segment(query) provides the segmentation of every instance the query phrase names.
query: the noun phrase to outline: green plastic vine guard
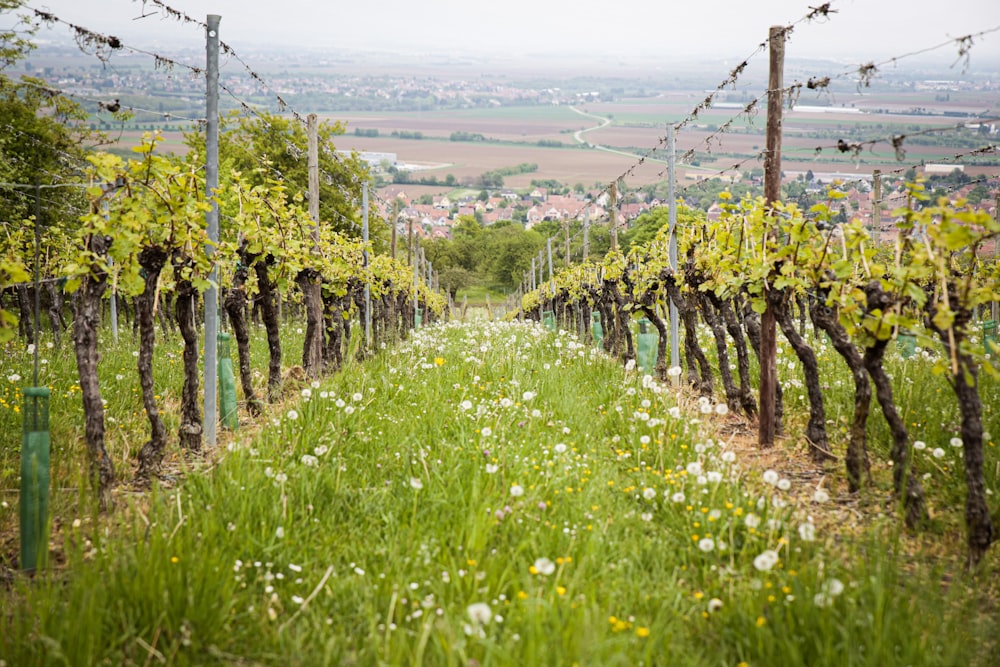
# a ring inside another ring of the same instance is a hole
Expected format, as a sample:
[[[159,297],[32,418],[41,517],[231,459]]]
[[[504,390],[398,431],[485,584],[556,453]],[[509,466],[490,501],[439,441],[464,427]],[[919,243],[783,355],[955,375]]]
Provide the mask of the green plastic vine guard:
[[[556,324],[554,312],[549,310],[543,312],[543,323],[546,328],[550,331],[556,331]]]
[[[420,329],[422,325],[422,309],[417,308],[415,312],[415,324],[414,329]]]
[[[902,329],[897,336],[897,347],[902,358],[907,359],[911,358],[915,354],[916,342],[916,337],[911,333]]]
[[[604,334],[600,314],[599,312],[595,311],[592,314],[592,333],[594,341],[594,345],[600,348],[603,344]]]
[[[230,353],[230,333],[219,333],[217,337],[218,342],[217,357],[220,399],[219,404],[220,420],[223,426],[231,430],[238,430],[238,416],[236,386],[232,359]]]
[[[45,387],[29,387],[24,390],[25,406],[23,417],[23,427],[21,461],[20,513],[21,554],[20,565],[22,570],[34,572],[40,564],[44,565],[47,554],[50,475],[49,389]]]
[[[982,322],[984,349],[986,354],[995,354],[998,343],[998,325],[997,320],[990,319]]]
[[[658,334],[655,330],[650,332],[650,322],[647,318],[639,319],[639,328],[637,350],[637,363],[640,370],[647,371],[652,371],[655,367],[658,356]]]

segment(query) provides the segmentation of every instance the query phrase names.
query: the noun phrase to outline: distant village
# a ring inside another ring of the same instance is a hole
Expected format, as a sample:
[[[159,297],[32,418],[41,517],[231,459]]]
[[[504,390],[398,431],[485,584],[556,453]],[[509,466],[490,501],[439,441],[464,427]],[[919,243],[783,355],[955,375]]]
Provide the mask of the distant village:
[[[520,191],[507,188],[484,195],[471,193],[454,200],[445,194],[409,197],[406,186],[392,185],[381,189],[381,214],[389,220],[396,210],[396,223],[400,232],[407,232],[412,224],[413,234],[422,239],[451,238],[452,228],[461,218],[474,218],[484,226],[505,222],[516,222],[529,229],[543,222],[582,223],[586,220],[606,223],[610,218],[608,194],[597,190],[557,194],[542,186]],[[791,190],[788,183],[797,184],[800,204],[825,200],[827,191],[833,186],[845,195],[834,203],[843,220],[859,220],[870,230],[876,217],[876,199],[871,176],[859,177],[855,174],[823,174],[807,178],[803,173],[786,173],[786,189]],[[878,231],[882,242],[891,242],[896,238],[898,218],[892,215],[894,210],[906,204],[902,175],[883,176],[883,194],[878,210]],[[966,199],[973,208],[984,211],[996,219],[1000,177],[967,179],[968,183],[942,191],[951,199]],[[642,192],[633,192],[615,207],[617,223],[626,229],[645,212],[666,205],[666,201]],[[921,168],[920,174],[931,179],[927,191],[934,192],[934,177],[954,177],[965,172],[961,164],[928,164]],[[722,212],[719,202],[712,201],[707,207],[706,213],[708,220],[718,220]],[[752,187],[763,185],[753,177],[748,184]]]

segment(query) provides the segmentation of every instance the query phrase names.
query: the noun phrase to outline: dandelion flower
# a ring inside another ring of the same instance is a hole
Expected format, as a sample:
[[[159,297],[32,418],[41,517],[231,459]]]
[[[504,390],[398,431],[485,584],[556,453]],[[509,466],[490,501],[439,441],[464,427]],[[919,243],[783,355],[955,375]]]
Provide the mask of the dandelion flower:
[[[926,445],[927,446],[925,442],[920,440],[916,440],[918,441],[914,441],[913,446],[914,449],[920,451],[926,449]]]
[[[292,421],[293,421],[297,420],[299,416],[298,412],[293,409],[294,410],[289,410],[287,413],[287,418]]]
[[[827,491],[819,487],[814,493],[813,497],[813,501],[817,503],[824,503],[829,501],[830,497]]]
[[[524,491],[523,487],[517,484],[513,484],[510,488],[510,495],[513,497],[519,497],[523,495]]]
[[[798,530],[799,537],[804,541],[810,542],[815,540],[816,532],[814,523],[804,523],[799,525]]]
[[[675,492],[671,497],[672,502],[677,503],[683,503],[685,500],[685,496],[683,492]]]
[[[768,549],[764,551],[754,559],[753,564],[758,571],[770,571],[779,560],[779,557],[776,551]]]
[[[723,603],[721,599],[717,598],[713,598],[708,602],[707,609],[709,613],[713,613],[719,610],[723,607]]]
[[[707,553],[712,551],[715,547],[715,542],[710,538],[702,538],[698,543],[698,548],[702,551]]]
[[[958,437],[952,437],[950,440],[950,444],[952,447],[959,448],[963,446],[963,442],[962,438]]]
[[[415,490],[420,490],[423,488],[423,484],[420,479],[415,477],[411,477],[409,482],[411,487]]]
[[[776,484],[777,488],[783,491],[788,491],[791,487],[791,483],[788,479],[782,478]]]
[[[776,485],[779,480],[779,476],[777,472],[771,469],[768,469],[763,473],[762,478],[765,483],[772,485]]]
[[[555,564],[549,559],[545,557],[537,558],[532,567],[534,572],[534,573],[545,576],[552,575],[555,571]]]
[[[494,464],[486,464],[485,469],[488,474],[495,474],[498,470],[498,465]]]
[[[656,495],[657,495],[655,489],[647,487],[643,491],[643,497],[647,500],[651,500],[655,499]]]
[[[720,403],[715,406],[715,411],[717,415],[722,416],[726,415],[728,412],[728,406],[724,403]]]
[[[467,613],[470,619],[474,624],[481,625],[488,624],[492,618],[492,611],[489,605],[483,602],[478,602],[472,604],[467,607]]]
[[[483,427],[481,431],[481,435],[484,437],[490,437],[492,434],[492,430],[491,428],[487,426],[488,427]]]
[[[667,372],[668,377],[675,378],[680,376],[682,372],[682,368],[679,366],[673,366],[668,369]]]
[[[536,392],[528,391],[527,391],[523,393],[522,398],[523,401],[529,401],[533,399],[537,395]]]
[[[275,536],[279,539],[283,539],[285,535],[285,532],[283,526],[278,526],[275,532]]]
[[[945,451],[941,448],[936,448],[931,452],[934,457],[939,459],[944,457],[945,455]]]

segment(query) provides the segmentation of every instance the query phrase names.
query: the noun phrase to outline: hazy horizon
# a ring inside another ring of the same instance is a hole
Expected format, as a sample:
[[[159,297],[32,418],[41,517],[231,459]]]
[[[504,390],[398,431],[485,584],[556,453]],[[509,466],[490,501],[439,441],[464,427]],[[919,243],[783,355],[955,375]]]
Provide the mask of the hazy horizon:
[[[509,59],[533,55],[556,58],[578,55],[596,60],[611,58],[624,61],[664,58],[683,60],[709,59],[730,60],[749,56],[767,36],[769,26],[797,22],[819,1],[765,0],[753,3],[709,0],[672,7],[648,0],[622,0],[611,7],[593,0],[577,0],[569,11],[543,3],[513,0],[489,7],[449,0],[410,1],[386,0],[333,7],[305,0],[285,0],[276,6],[271,0],[163,0],[165,4],[202,22],[209,13],[221,14],[220,37],[238,50],[265,46],[344,49],[375,52],[404,52]],[[1000,4],[992,0],[953,0],[946,5],[928,0],[885,0],[876,3],[843,0],[833,3],[829,18],[797,24],[786,50],[787,58],[827,58],[858,63],[901,56],[970,34],[1000,26]],[[135,47],[162,44],[200,46],[200,28],[169,19],[151,2],[139,0],[40,0],[28,4],[96,32],[116,35]],[[999,30],[975,39],[971,51],[971,70],[998,69],[1000,34]],[[919,56],[948,66],[959,59],[957,43]],[[63,25],[40,31],[39,40],[70,34]]]

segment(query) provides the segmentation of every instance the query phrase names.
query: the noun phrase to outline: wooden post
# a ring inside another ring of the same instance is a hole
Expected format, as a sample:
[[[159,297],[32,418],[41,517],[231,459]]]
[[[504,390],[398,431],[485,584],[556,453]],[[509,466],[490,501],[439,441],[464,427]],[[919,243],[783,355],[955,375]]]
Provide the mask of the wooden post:
[[[570,220],[565,220],[563,223],[564,227],[565,243],[565,262],[567,267],[569,267],[571,262],[570,249],[569,221]]]
[[[414,256],[413,258],[414,248],[413,221],[411,217],[408,221],[408,263],[413,266],[414,262]]]
[[[994,236],[993,241],[994,259],[994,263],[1000,262],[1000,237]],[[998,223],[1000,223],[1000,192],[997,192],[995,199],[995,216]],[[998,321],[998,313],[1000,302],[994,301],[991,307],[991,313],[993,321]]]
[[[610,239],[610,250],[615,251],[618,249],[617,236],[617,182],[611,182],[609,193]]]
[[[400,205],[400,201],[398,197],[394,199],[392,208],[391,231],[391,258],[396,260],[397,240],[397,229]]]
[[[589,236],[590,214],[589,205],[585,210],[585,214],[583,232],[583,248],[582,252],[583,256],[582,258],[585,262],[589,257]]]
[[[766,129],[766,153],[764,165],[765,177],[765,198],[769,205],[780,200],[781,172],[781,147],[783,88],[783,70],[785,31],[784,26],[771,26],[769,37],[770,62],[769,71],[767,124]],[[760,352],[760,412],[758,442],[760,448],[774,445],[776,429],[777,346],[775,311],[769,303],[761,319]]]
[[[882,187],[881,170],[875,169],[873,173],[873,240],[877,246],[880,242],[883,194]]]
[[[308,150],[307,157],[308,179],[308,211],[312,224],[312,236],[314,245],[313,250],[318,252],[319,238],[319,171],[318,148],[318,121],[317,114],[311,112],[307,117],[307,130]]]

